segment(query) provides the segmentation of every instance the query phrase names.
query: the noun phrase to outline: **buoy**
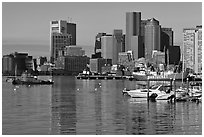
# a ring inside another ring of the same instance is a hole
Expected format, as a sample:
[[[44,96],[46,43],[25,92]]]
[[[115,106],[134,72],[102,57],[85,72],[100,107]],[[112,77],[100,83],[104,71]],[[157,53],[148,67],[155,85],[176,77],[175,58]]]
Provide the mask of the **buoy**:
[[[95,88],[95,92],[97,89],[98,88]]]
[[[76,90],[79,91],[79,88]]]

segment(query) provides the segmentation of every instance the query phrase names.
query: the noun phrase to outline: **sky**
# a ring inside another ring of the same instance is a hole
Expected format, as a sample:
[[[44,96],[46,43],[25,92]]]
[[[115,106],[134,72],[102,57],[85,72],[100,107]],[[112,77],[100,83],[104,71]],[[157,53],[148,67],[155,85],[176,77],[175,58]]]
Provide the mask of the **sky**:
[[[50,51],[49,41],[50,21],[55,20],[68,20],[76,24],[76,39],[77,45],[85,49],[87,54],[90,55],[94,50],[95,35],[100,32],[113,33],[113,29],[122,29],[125,35],[126,12],[141,12],[141,19],[148,19],[153,18],[157,19],[162,27],[168,27],[173,29],[174,33],[174,45],[182,45],[182,32],[183,28],[196,27],[194,26],[202,24],[202,2],[143,2],[98,2],[94,3],[86,2],[51,2],[23,2],[2,2],[2,55],[9,54],[15,51],[22,52],[28,52],[32,56],[50,56]]]

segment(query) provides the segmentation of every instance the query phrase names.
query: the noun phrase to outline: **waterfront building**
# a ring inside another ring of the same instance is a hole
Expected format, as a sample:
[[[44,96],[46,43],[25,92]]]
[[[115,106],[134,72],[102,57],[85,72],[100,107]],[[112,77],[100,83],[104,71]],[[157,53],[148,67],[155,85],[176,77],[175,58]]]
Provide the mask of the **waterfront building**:
[[[134,55],[134,59],[138,59],[139,58],[144,57],[144,41],[144,36],[141,35],[143,34],[141,30],[145,30],[143,29],[141,29],[141,21],[144,28],[145,21],[142,22],[141,19],[141,12],[127,12],[126,15],[126,29],[125,46],[125,51],[127,51],[132,50]]]
[[[102,67],[107,66],[112,66],[112,60],[110,59],[96,58],[98,59],[90,59],[90,71],[93,73],[101,74],[102,72]]]
[[[67,56],[85,56],[85,50],[82,49],[82,47],[76,46],[66,46],[64,50],[64,55]]]
[[[187,68],[195,72],[196,73],[200,73],[202,69],[202,26],[199,26],[195,28],[184,28],[183,31],[183,48],[184,64],[184,68],[187,69]]]
[[[4,55],[2,59],[2,71],[3,75],[15,75],[15,68],[14,70],[15,66],[14,59],[13,55]]]
[[[17,52],[13,53],[9,55],[4,55],[2,59],[2,73],[5,75],[20,75],[26,70],[32,70],[30,71],[34,70],[34,62],[32,58],[32,56],[28,56],[28,53],[20,53]]]
[[[129,69],[131,71],[135,70],[134,69],[134,64],[133,51],[129,51],[125,52],[120,52],[118,58],[118,64],[124,66],[124,67]]]
[[[50,46],[51,58],[51,62],[54,62],[58,57],[59,50],[63,50],[66,46],[72,45],[76,45],[76,24],[70,23],[66,21],[62,20],[58,20],[60,21],[51,21],[50,26]]]
[[[147,24],[145,26],[145,58],[150,60],[152,57],[152,52],[153,50],[157,50],[159,51],[161,50],[160,45],[160,34],[161,28],[159,24],[159,21],[153,18],[152,19],[148,19],[147,22]]]
[[[57,70],[62,70],[60,71],[62,74],[69,75],[76,75],[81,72],[85,69],[87,68],[87,64],[89,64],[89,59],[90,61],[89,57],[85,56],[61,56],[57,58],[56,65]]]

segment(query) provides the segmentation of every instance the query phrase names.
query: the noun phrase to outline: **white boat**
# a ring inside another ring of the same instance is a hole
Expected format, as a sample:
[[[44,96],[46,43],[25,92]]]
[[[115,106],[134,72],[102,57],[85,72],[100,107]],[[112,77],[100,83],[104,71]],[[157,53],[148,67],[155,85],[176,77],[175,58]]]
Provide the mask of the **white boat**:
[[[201,97],[202,95],[202,86],[193,86],[193,87],[189,89],[189,96],[194,97]]]
[[[171,90],[170,92],[170,87],[165,85],[155,85],[149,88],[149,97],[155,97],[156,100],[167,100],[174,96],[173,92]],[[148,94],[148,89],[142,89],[128,90],[124,89],[123,92],[123,94],[126,94],[133,98],[147,98]]]

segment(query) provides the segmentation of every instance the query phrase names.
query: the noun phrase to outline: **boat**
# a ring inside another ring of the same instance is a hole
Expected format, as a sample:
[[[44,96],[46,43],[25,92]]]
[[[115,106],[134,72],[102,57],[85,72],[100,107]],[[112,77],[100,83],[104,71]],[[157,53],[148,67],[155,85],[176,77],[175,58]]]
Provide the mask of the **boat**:
[[[168,100],[174,97],[174,93],[169,89],[171,89],[169,85],[153,85],[153,86],[149,88],[149,97],[152,98],[152,97],[156,99],[157,100]],[[135,98],[147,98],[148,96],[148,89],[140,89],[130,90],[124,89],[123,92],[123,94],[129,95],[130,97]]]
[[[41,80],[36,77],[38,76],[34,76],[26,71],[27,72],[23,72],[20,78],[14,79],[12,82],[13,85],[37,85],[35,84],[40,85],[45,85],[51,84],[55,83],[51,80],[46,80],[48,81],[44,80]]]

